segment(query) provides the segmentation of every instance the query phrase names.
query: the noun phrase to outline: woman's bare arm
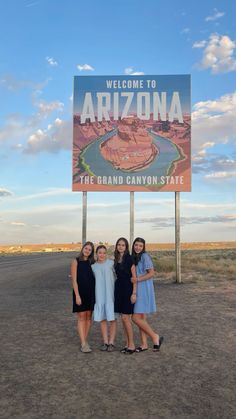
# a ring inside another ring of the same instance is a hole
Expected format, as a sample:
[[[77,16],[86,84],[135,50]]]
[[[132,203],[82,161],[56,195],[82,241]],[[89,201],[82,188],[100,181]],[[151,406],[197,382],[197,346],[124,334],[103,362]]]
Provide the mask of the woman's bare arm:
[[[79,290],[77,280],[77,266],[78,264],[76,259],[75,258],[72,262],[71,266],[71,270],[72,286],[75,293],[76,299],[80,299]]]
[[[136,284],[137,281],[136,280],[137,279],[136,274],[136,269],[134,263],[131,268],[132,278],[133,279],[135,280],[133,281],[132,280],[133,286],[133,294],[136,294],[137,285]]]
[[[155,272],[153,268],[149,269],[148,269],[146,274],[142,275],[138,277],[137,278],[137,282],[141,282],[147,280],[151,278],[153,278],[153,277],[155,273]]]

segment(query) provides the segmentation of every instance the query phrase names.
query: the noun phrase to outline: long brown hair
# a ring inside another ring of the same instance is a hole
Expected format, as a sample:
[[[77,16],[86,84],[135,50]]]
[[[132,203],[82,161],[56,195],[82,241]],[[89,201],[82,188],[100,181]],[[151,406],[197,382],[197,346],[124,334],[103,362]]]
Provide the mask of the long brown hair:
[[[145,240],[143,238],[139,237],[136,237],[134,241],[132,247],[132,256],[134,257],[135,265],[137,265],[141,258],[142,254],[146,252],[145,245]],[[134,246],[136,242],[139,242],[143,244],[143,250],[138,254],[135,252],[134,247]]]
[[[85,242],[81,249],[81,250],[78,257],[77,258],[77,262],[85,260],[84,259],[83,250],[88,244],[92,249],[92,251],[89,257],[88,256],[88,260],[92,265],[95,261],[94,256],[94,244],[90,241],[86,241],[88,242]]]
[[[120,261],[121,263],[123,263],[128,255],[130,255],[129,248],[129,244],[127,239],[123,237],[120,237],[116,242],[115,246],[114,257],[114,263],[115,265]],[[126,247],[125,250],[123,257],[121,261],[120,260],[120,254],[119,253],[117,248],[118,244],[121,240],[122,241],[124,242]]]

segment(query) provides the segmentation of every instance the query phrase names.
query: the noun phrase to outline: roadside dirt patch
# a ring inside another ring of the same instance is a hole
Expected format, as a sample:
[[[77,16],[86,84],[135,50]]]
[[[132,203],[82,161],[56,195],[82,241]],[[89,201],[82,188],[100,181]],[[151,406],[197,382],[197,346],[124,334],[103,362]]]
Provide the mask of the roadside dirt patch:
[[[79,350],[79,341],[76,331],[76,317],[72,314],[71,285],[68,277],[71,255],[58,255],[58,259],[43,258],[18,268],[8,274],[8,280],[0,282],[1,304],[1,388],[2,402],[0,410],[0,416],[4,418],[37,419],[95,419],[173,419],[232,419],[235,415],[235,358],[234,317],[235,299],[233,291],[235,284],[224,278],[219,280],[207,275],[199,281],[186,280],[179,286],[172,281],[158,279],[155,283],[158,312],[149,318],[151,324],[165,339],[160,353],[152,353],[150,341],[150,351],[132,355],[123,355],[118,351],[123,345],[123,334],[120,319],[118,323],[118,329],[115,352],[103,353],[99,351],[101,340],[99,326],[94,323],[90,337],[90,343],[93,349],[92,354],[82,354]],[[139,344],[138,330],[134,327],[136,344]],[[5,268],[4,274],[6,278],[8,268]]]

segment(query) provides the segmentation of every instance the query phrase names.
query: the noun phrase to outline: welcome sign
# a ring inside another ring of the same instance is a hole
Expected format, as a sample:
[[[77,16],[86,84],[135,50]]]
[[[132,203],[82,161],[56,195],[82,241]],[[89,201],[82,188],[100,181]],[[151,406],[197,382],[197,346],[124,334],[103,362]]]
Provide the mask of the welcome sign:
[[[74,81],[73,165],[73,191],[191,191],[191,114],[190,91],[190,75],[161,75],[159,76],[75,76]]]

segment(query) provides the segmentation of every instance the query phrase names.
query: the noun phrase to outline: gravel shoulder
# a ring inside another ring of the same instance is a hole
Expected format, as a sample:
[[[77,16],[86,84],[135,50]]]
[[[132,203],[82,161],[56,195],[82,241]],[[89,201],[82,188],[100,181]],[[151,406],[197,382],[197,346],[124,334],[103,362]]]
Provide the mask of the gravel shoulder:
[[[1,399],[0,416],[6,419],[11,418],[26,419],[31,418],[86,419],[94,418],[137,419],[156,418],[232,419],[235,415],[235,378],[232,372],[236,370],[234,358],[236,341],[233,333],[235,317],[235,282],[223,277],[220,281],[213,278],[198,281],[187,281],[181,285],[165,280],[154,281],[158,307],[157,314],[149,318],[151,324],[165,339],[160,353],[153,353],[151,349],[147,352],[131,355],[120,354],[119,350],[123,344],[122,326],[119,319],[116,346],[117,350],[111,353],[99,352],[100,332],[97,324],[93,324],[90,337],[90,343],[93,349],[92,354],[82,354],[79,350],[79,341],[76,331],[76,317],[71,311],[71,285],[68,276],[72,254],[58,254],[46,259],[44,254],[36,260],[28,260],[24,264],[18,259],[12,259],[12,264],[0,265],[1,325]],[[134,326],[137,346],[139,342],[137,330]]]

